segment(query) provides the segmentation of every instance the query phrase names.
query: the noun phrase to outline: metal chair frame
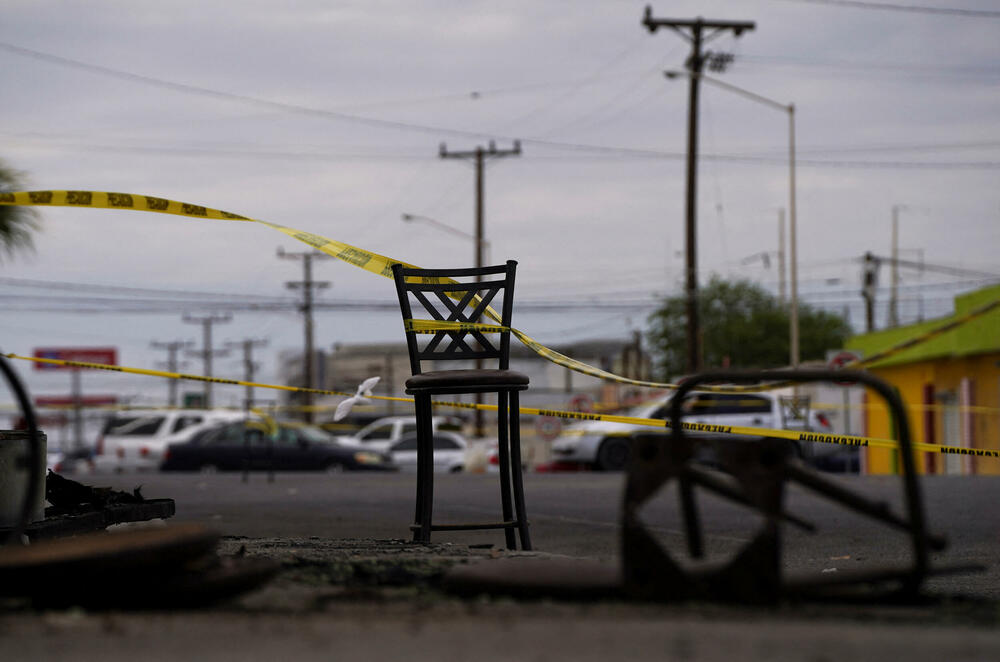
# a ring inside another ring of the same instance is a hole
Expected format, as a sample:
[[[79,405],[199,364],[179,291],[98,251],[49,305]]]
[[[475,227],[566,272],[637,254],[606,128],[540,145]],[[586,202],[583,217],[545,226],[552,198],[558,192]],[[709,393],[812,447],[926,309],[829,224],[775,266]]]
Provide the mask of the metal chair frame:
[[[472,329],[437,331],[422,348],[418,341],[418,333],[408,328],[406,335],[412,376],[407,382],[406,393],[414,396],[418,443],[416,508],[413,529],[415,542],[430,542],[431,532],[482,529],[504,529],[507,548],[516,549],[515,529],[520,537],[522,549],[531,549],[524,497],[520,445],[519,392],[528,388],[528,377],[509,369],[510,331],[499,332],[499,342],[491,341],[484,332]],[[433,457],[432,396],[442,394],[477,393],[496,392],[498,405],[498,447],[502,522],[433,525]],[[500,325],[510,328],[516,261],[510,260],[504,265],[458,269],[417,269],[395,264],[392,269],[404,323],[413,318],[410,295],[416,300],[434,320],[479,323],[490,304],[503,292]],[[475,359],[478,368],[465,370],[439,370],[423,372],[421,363]],[[481,361],[497,360],[497,369],[481,369]],[[455,283],[453,278],[475,278],[475,282]]]

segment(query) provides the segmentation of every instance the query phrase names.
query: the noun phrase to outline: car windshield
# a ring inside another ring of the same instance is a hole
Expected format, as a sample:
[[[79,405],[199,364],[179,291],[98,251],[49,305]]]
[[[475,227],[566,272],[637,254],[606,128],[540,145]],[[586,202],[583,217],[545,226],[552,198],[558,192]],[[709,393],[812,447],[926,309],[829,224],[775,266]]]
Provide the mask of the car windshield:
[[[310,442],[325,443],[334,443],[333,437],[325,432],[317,428],[305,426],[297,429],[299,433],[300,437]]]
[[[165,416],[133,416],[129,417],[117,417],[108,423],[105,434],[110,436],[127,435],[155,435],[158,430],[165,420]]]

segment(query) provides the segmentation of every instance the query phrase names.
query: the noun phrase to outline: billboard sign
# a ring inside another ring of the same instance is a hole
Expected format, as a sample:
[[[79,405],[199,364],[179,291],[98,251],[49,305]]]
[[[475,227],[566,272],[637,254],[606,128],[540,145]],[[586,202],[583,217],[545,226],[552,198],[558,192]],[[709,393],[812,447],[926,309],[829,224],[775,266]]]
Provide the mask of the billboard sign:
[[[48,348],[38,348],[34,350],[33,356],[37,358],[84,362],[105,365],[117,365],[117,347],[68,347],[56,348],[50,347]],[[76,369],[72,366],[35,362],[35,370],[50,371],[71,370]]]
[[[71,407],[75,405],[79,402],[80,406],[89,407],[96,407],[116,405],[119,399],[116,395],[88,395],[75,398],[71,396],[35,396],[35,407],[42,408]]]

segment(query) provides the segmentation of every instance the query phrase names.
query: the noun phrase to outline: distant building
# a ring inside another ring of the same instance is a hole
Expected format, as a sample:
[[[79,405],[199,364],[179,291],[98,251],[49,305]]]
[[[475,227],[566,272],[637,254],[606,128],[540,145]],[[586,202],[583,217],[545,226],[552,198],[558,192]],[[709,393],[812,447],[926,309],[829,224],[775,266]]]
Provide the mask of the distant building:
[[[909,408],[908,423],[915,441],[959,447],[973,451],[977,449],[1000,450],[1000,310],[993,311],[867,367],[870,372],[897,387]],[[953,316],[856,336],[846,344],[847,348],[870,356],[926,333],[977,308],[1000,298],[1000,284],[956,297]],[[921,472],[956,474],[1000,474],[1000,460],[964,454],[959,455],[917,452],[918,467]],[[865,434],[879,438],[895,438],[885,408],[875,403],[880,397],[869,397],[865,410]],[[900,471],[898,451],[866,448],[868,473],[896,473]]]

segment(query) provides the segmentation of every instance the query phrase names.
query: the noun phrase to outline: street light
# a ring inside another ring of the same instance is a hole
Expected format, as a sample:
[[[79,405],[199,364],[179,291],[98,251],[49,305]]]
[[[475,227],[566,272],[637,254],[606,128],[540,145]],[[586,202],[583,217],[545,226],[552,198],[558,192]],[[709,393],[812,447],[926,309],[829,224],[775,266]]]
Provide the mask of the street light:
[[[795,161],[795,104],[784,104],[703,74],[695,74],[673,70],[665,71],[666,78],[673,79],[679,76],[695,76],[704,81],[716,86],[733,92],[767,106],[786,112],[789,120],[789,235],[790,269],[790,364],[793,369],[798,367],[800,357],[797,282],[796,196]]]
[[[466,232],[430,217],[415,214],[403,213],[400,218],[405,222],[423,222],[432,225],[450,233],[478,243],[476,247],[477,266],[481,266],[482,258],[480,258],[480,247],[487,256],[485,259],[489,262],[490,242],[485,239],[481,239],[471,233]]]

